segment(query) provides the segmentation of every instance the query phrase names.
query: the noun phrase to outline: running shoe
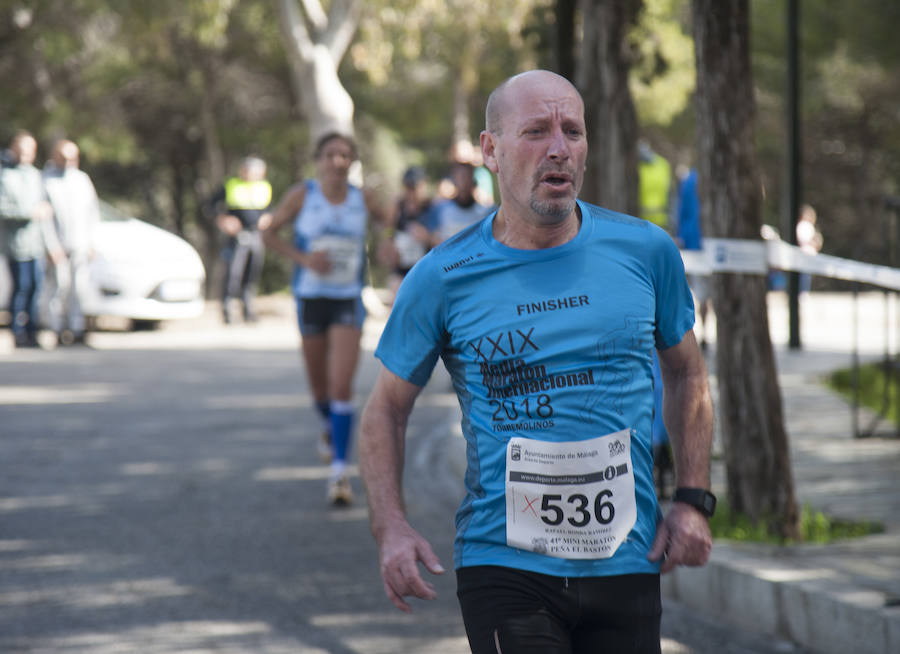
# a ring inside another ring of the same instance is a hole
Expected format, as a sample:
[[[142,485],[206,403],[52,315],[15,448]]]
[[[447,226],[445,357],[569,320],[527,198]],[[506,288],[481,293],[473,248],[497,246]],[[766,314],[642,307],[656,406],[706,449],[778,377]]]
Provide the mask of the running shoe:
[[[317,446],[318,454],[321,462],[325,464],[331,463],[333,456],[333,452],[331,434],[330,430],[326,429],[321,433]]]
[[[332,505],[337,507],[348,506],[353,503],[353,494],[349,478],[343,475],[331,480],[328,487],[328,500]]]

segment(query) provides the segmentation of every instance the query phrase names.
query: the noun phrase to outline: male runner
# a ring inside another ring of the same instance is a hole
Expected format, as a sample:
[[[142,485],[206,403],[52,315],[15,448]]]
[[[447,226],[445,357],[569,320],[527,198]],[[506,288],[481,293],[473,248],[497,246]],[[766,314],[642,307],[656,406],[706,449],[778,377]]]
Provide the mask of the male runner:
[[[497,175],[501,198],[500,210],[431,251],[406,277],[375,355],[385,364],[363,415],[360,459],[386,594],[400,610],[411,610],[404,597],[434,598],[434,587],[420,575],[419,561],[433,574],[444,571],[427,541],[406,521],[401,489],[405,425],[416,398],[440,356],[451,375],[462,410],[462,429],[467,442],[466,495],[456,517],[455,563],[460,604],[473,653],[659,652],[660,574],[678,565],[703,565],[712,549],[708,521],[715,499],[708,493],[712,414],[704,362],[692,332],[694,312],[679,253],[669,235],[651,223],[578,201],[587,151],[583,100],[568,80],[547,71],[530,71],[506,80],[489,98],[481,141],[485,164]],[[673,446],[679,495],[664,519],[658,507],[652,477],[651,428],[653,406],[651,360],[654,347],[659,352],[666,392],[664,412]]]

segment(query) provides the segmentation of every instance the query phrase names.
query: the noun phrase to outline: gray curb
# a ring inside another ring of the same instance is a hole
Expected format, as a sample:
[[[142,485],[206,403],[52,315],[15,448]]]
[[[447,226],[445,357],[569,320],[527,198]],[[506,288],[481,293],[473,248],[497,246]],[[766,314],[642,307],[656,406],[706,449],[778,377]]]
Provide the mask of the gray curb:
[[[744,551],[738,546],[716,544],[709,564],[702,568],[679,568],[662,578],[663,594],[709,615],[719,616],[738,625],[790,640],[821,654],[844,654],[848,652],[864,652],[868,654],[895,654],[900,651],[900,608],[886,608],[884,593],[855,586],[852,579],[827,568],[794,567],[760,555]]]

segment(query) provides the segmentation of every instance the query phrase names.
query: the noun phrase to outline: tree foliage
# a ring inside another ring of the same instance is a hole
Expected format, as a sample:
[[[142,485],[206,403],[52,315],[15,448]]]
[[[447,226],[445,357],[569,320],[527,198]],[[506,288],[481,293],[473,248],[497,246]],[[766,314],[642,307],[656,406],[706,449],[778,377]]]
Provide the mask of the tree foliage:
[[[392,2],[373,2],[361,20],[359,41],[351,48],[348,77],[354,79],[360,105],[382,124],[401,134],[407,145],[423,153],[433,175],[443,174],[448,150],[455,141],[465,139],[476,142],[484,120],[484,106],[489,93],[503,78],[536,64],[522,29],[537,4],[534,0],[500,0],[490,3],[468,0],[425,1],[401,0]]]
[[[673,0],[643,0],[643,7],[640,18],[632,30],[629,37],[635,52],[634,61],[630,71],[630,86],[640,122],[645,125],[668,125],[680,113],[688,108],[695,85],[694,51],[692,38],[679,19],[684,4]]]
[[[900,106],[900,44],[896,37],[896,25],[900,23],[900,4],[886,0],[863,0],[857,3],[841,3],[834,0],[801,1],[800,6],[800,36],[802,169],[802,201],[817,207],[819,226],[825,237],[825,253],[873,262],[900,265],[897,255],[891,256],[892,233],[896,244],[897,213],[886,208],[884,198],[900,194],[900,125],[895,107]],[[760,110],[757,147],[763,175],[765,221],[782,229],[786,219],[783,209],[786,129],[785,120],[785,40],[783,3],[772,0],[756,0],[752,5],[754,44],[754,69],[757,74],[757,95]],[[840,283],[814,279],[816,285],[842,288]]]
[[[106,197],[196,241],[212,266],[218,246],[214,233],[198,209],[204,197],[250,151],[266,157],[277,193],[309,169],[309,126],[281,34],[279,0],[33,0],[1,3],[0,10],[0,139],[7,141],[15,129],[28,128],[38,136],[43,157],[56,137],[67,135],[81,144],[84,165]],[[487,93],[506,76],[532,66],[561,67],[559,52],[579,52],[578,44],[560,44],[561,35],[584,34],[582,11],[570,0],[500,0],[490,3],[467,0],[374,0],[362,3],[358,29],[337,74],[355,104],[355,123],[368,172],[394,185],[407,162],[423,163],[434,177],[443,174],[448,147],[459,137],[477,138]],[[817,206],[826,252],[878,262],[888,262],[886,231],[895,214],[886,211],[883,197],[900,195],[900,122],[895,119],[900,101],[900,44],[893,33],[900,7],[894,0],[861,0],[857,3],[803,0],[801,9],[804,199]],[[642,136],[676,163],[693,159],[694,119],[688,104],[694,89],[687,0],[647,0],[628,38],[631,88]],[[784,19],[781,1],[755,0],[751,4],[755,97],[759,108],[756,143],[763,189],[763,217],[770,224],[781,225],[784,167]],[[322,3],[324,15],[341,0]],[[318,3],[293,0],[300,7]]]

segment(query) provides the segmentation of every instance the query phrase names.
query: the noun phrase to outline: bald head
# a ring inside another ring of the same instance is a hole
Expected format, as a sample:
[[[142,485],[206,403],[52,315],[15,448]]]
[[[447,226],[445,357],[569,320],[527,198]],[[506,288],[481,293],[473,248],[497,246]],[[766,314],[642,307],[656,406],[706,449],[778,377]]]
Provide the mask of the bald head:
[[[507,114],[510,107],[519,94],[536,87],[558,86],[562,90],[567,90],[576,95],[583,108],[583,101],[578,91],[566,78],[547,70],[531,70],[512,76],[500,84],[489,96],[486,107],[485,124],[485,130],[499,136],[503,132],[503,116]]]
[[[265,161],[258,157],[252,156],[247,156],[241,162],[239,172],[239,176],[243,179],[250,181],[257,181],[264,180],[266,176],[267,168]]]
[[[563,224],[567,230],[577,224],[576,199],[583,180],[587,148],[583,100],[575,87],[563,77],[548,71],[536,70],[517,75],[505,81],[490,96],[486,112],[486,129],[480,133],[480,143],[486,167],[496,174],[501,198],[502,216],[513,224],[526,225],[530,228],[557,230]]]
[[[78,147],[72,140],[62,139],[55,143],[51,157],[55,165],[61,170],[70,167],[77,168],[79,164],[79,160],[80,152]]]

